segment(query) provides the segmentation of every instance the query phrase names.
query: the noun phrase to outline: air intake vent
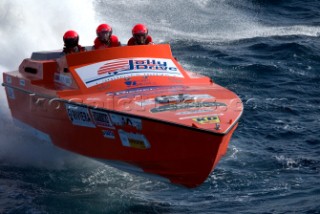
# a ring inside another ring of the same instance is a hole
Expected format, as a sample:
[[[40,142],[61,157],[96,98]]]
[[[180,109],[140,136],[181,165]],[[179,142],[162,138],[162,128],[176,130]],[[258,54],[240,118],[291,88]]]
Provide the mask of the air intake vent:
[[[29,67],[25,67],[24,70],[24,71],[28,73],[35,74],[37,73],[37,69]]]

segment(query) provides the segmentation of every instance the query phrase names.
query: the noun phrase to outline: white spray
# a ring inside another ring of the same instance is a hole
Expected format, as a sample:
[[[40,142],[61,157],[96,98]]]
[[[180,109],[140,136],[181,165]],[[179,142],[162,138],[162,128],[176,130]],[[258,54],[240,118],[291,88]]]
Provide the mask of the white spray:
[[[2,0],[0,3],[0,46],[2,54],[0,56],[0,65],[12,69],[16,69],[19,64],[24,58],[29,57],[33,51],[46,50],[52,50],[61,49],[63,45],[62,39],[64,32],[70,29],[76,30],[80,36],[80,43],[86,45],[91,45],[95,36],[95,30],[98,23],[95,18],[92,0],[67,0],[62,2],[58,1],[44,0],[40,1],[32,0]]]
[[[0,0],[0,48],[1,52],[0,59],[0,81],[2,84],[2,73],[9,70],[16,70],[23,59],[29,57],[33,51],[46,50],[54,50],[61,49],[63,45],[62,39],[64,32],[70,29],[76,30],[80,36],[80,43],[86,45],[92,45],[95,37],[95,30],[98,23],[95,18],[92,0],[74,0],[58,1],[44,0],[40,1],[34,0]],[[0,86],[0,164],[27,165],[42,167],[52,167],[56,168],[65,167],[66,164],[78,165],[80,161],[85,161],[85,158],[78,158],[43,142],[34,137],[27,131],[17,127],[12,123],[11,116],[7,103],[5,95],[4,87]]]

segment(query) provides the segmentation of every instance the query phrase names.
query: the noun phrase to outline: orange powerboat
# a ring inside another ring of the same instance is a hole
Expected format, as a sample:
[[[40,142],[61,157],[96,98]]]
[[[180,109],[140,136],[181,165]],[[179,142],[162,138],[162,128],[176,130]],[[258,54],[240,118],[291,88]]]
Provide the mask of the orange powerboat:
[[[195,187],[203,183],[225,153],[231,137],[243,112],[243,104],[236,94],[216,84],[209,78],[192,72],[186,71],[172,55],[170,46],[165,44],[140,46],[125,46],[107,49],[64,55],[59,52],[34,52],[30,58],[23,60],[18,71],[7,72],[2,75],[9,105],[13,117],[20,124],[27,126],[39,136],[64,149],[98,160],[127,172],[146,175],[189,187]]]

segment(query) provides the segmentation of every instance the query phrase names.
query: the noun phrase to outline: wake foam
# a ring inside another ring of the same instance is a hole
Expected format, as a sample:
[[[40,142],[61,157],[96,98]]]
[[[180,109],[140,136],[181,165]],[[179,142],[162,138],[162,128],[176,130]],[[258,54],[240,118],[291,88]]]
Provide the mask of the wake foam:
[[[320,33],[320,27],[310,26],[297,25],[293,26],[285,26],[275,27],[261,26],[257,25],[254,29],[243,32],[231,39],[235,39],[239,40],[240,39],[245,39],[259,37],[264,37],[283,36],[304,36],[317,37]]]
[[[76,30],[80,36],[80,43],[91,45],[95,36],[95,29],[97,25],[95,18],[95,14],[91,0],[84,0],[80,2],[75,0],[69,0],[62,3],[48,0],[41,1],[31,0],[24,2],[17,0],[2,0],[0,3],[0,46],[2,53],[0,56],[0,82],[3,82],[2,73],[7,71],[16,70],[23,59],[29,57],[33,51],[42,50],[52,50],[61,49],[63,45],[62,38],[64,32],[70,29]],[[77,155],[64,151],[36,138],[28,131],[15,126],[12,121],[11,114],[8,107],[4,87],[0,86],[0,165],[28,166],[37,167],[62,168],[71,165],[75,167],[83,165],[84,162],[89,165],[93,163],[87,159]]]
[[[44,1],[28,0],[26,3],[19,0],[2,0],[0,3],[0,34],[1,38],[0,43],[1,50],[3,54],[0,55],[0,64],[11,69],[16,69],[20,63],[25,58],[30,57],[33,51],[62,49],[63,45],[62,37],[65,31],[72,29],[77,31],[80,36],[80,44],[89,45],[93,44],[97,24],[95,17],[92,0],[82,0],[81,3],[76,0],[70,0],[62,2],[58,1],[42,0]]]
[[[129,7],[126,0],[119,0],[115,2],[105,1],[94,1],[95,9],[100,22],[107,22],[112,26],[115,34],[119,37],[122,44],[126,44],[127,40],[131,37],[131,30],[135,23],[144,23],[148,26],[150,35],[153,37],[156,43],[167,42],[174,40],[187,40],[203,42],[229,42],[235,40],[239,40],[260,37],[287,36],[301,35],[314,37],[320,35],[320,27],[316,26],[299,25],[291,26],[267,26],[258,21],[254,7],[246,11],[243,7],[231,0],[215,0],[217,1],[203,0],[196,1],[188,0],[164,1],[141,0],[131,2]],[[121,11],[121,16],[117,15],[117,11]]]

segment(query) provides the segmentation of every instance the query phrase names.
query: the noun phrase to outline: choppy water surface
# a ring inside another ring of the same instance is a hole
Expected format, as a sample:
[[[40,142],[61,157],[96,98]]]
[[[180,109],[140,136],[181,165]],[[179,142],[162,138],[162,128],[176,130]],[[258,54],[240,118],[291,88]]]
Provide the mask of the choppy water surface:
[[[108,22],[113,25],[114,31],[124,44],[129,39],[131,26],[138,22],[144,22],[149,26],[151,34],[157,43],[170,43],[174,54],[185,68],[210,76],[215,82],[236,92],[244,102],[245,110],[239,125],[229,145],[228,152],[204,184],[195,189],[187,189],[139,177],[122,172],[80,156],[68,153],[43,142],[24,130],[13,125],[2,88],[0,92],[0,108],[1,112],[0,131],[0,213],[311,213],[320,213],[320,55],[320,2],[292,0],[288,1],[219,0],[183,1],[155,1],[143,0],[134,2],[123,0],[113,2],[101,1],[84,1],[79,13],[75,13],[67,6],[68,17],[80,16],[88,11],[88,23],[93,32],[83,31],[83,41],[90,44],[91,40],[85,38],[94,38],[94,30],[97,23]],[[8,54],[0,56],[1,72],[7,69],[15,69],[23,58],[31,54],[35,38],[46,38],[45,31],[50,35],[51,45],[44,43],[44,48],[59,49],[61,44],[60,38],[65,29],[71,28],[76,21],[61,23],[52,18],[57,12],[63,10],[59,4],[54,4],[38,26],[47,30],[34,30],[31,23],[45,15],[24,13],[19,1],[4,1],[2,5],[7,13],[1,13],[0,32],[4,37],[0,43],[1,47]],[[19,37],[14,29],[8,28],[11,23],[24,27],[26,45],[23,50],[16,44]],[[40,7],[31,0],[34,10]],[[67,1],[66,5],[72,5],[72,1]],[[18,53],[12,53],[16,46]],[[53,35],[54,30],[61,32]],[[39,42],[36,47],[41,50]],[[11,29],[13,36],[9,35]]]

